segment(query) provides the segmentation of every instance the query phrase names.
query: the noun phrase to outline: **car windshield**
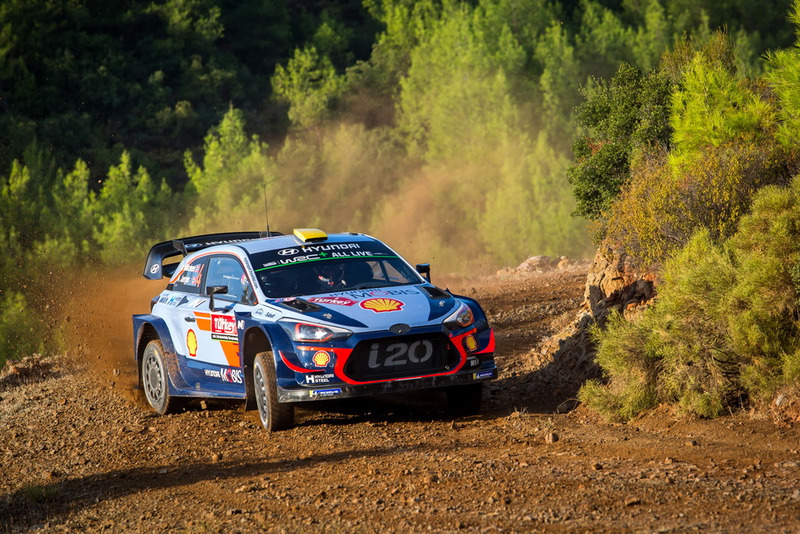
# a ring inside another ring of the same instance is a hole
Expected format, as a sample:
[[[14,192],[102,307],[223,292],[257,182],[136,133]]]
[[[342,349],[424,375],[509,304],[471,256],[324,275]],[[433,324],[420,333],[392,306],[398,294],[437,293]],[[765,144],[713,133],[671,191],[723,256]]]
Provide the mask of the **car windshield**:
[[[261,289],[268,298],[281,298],[362,289],[422,283],[420,276],[395,254],[388,249],[369,243],[328,245],[332,247],[352,245],[350,249],[323,250],[323,246],[285,249],[254,254],[251,257]]]

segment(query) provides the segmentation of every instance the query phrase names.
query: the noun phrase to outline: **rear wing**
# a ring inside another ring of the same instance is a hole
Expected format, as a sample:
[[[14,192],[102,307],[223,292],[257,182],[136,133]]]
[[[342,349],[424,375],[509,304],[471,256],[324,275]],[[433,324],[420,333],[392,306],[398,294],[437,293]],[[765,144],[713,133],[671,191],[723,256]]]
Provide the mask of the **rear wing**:
[[[232,244],[266,237],[281,236],[280,232],[264,232],[236,232],[209,234],[182,238],[155,244],[149,251],[143,275],[147,279],[156,280],[171,276],[174,272],[177,263],[163,265],[164,260],[178,255],[185,256],[190,253],[215,245]]]

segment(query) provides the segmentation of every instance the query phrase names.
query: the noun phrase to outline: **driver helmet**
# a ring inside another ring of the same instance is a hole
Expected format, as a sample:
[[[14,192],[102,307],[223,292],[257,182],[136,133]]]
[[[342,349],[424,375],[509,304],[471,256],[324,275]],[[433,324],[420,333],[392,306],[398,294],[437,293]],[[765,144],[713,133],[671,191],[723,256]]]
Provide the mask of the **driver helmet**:
[[[315,266],[314,269],[318,280],[321,286],[325,288],[334,288],[339,286],[342,284],[343,274],[343,266],[340,264],[324,264],[319,266]]]

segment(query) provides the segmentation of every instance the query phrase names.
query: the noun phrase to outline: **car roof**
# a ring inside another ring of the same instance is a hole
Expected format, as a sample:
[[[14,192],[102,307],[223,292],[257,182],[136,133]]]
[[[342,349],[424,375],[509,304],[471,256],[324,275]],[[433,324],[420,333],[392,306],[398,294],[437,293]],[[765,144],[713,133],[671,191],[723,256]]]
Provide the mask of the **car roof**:
[[[358,233],[341,233],[328,235],[321,230],[313,228],[294,229],[293,235],[285,235],[275,232],[238,232],[220,233],[191,236],[158,243],[152,246],[148,254],[143,273],[144,277],[153,280],[157,280],[163,277],[171,277],[179,263],[164,264],[165,259],[180,255],[186,258],[195,258],[199,254],[205,254],[217,252],[239,254],[244,250],[248,255],[291,248],[310,249],[317,246],[341,243],[370,242],[387,246],[377,239],[367,235]]]
[[[309,238],[304,240],[295,233],[291,235],[285,235],[273,237],[269,237],[236,243],[237,246],[242,248],[249,254],[295,247],[310,247],[329,244],[360,242],[381,242],[377,239],[364,234],[356,233],[322,234],[326,237]]]

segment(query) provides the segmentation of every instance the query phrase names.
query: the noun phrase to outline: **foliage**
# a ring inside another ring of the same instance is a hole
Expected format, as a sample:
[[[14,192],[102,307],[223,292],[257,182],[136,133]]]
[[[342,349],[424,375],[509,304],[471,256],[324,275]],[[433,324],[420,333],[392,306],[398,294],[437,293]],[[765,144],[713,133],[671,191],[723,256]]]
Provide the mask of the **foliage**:
[[[172,203],[172,193],[164,181],[158,187],[154,182],[145,168],[141,167],[133,174],[131,159],[127,152],[123,154],[119,165],[110,169],[108,177],[95,203],[96,219],[94,238],[100,248],[99,256],[108,266],[126,263],[144,256],[152,242],[163,239],[162,234],[170,221],[169,208]]]
[[[31,354],[39,348],[41,341],[40,326],[28,306],[24,294],[15,291],[0,293],[0,368],[9,359],[18,359],[25,355]]]
[[[180,233],[261,227],[265,192],[273,219],[284,229],[295,224],[374,232],[447,269],[460,269],[457,258],[510,264],[536,253],[583,255],[589,236],[571,210],[596,219],[654,151],[670,149],[670,127],[681,129],[680,150],[669,156],[676,170],[657,174],[679,182],[689,175],[716,185],[723,171],[735,171],[724,202],[712,205],[731,221],[746,210],[747,198],[736,200],[738,182],[754,187],[787,176],[787,154],[795,149],[794,51],[775,51],[765,82],[744,83],[709,59],[697,60],[692,86],[680,85],[681,114],[668,121],[669,96],[700,48],[713,41],[712,30],[726,24],[737,43],[726,51],[726,63],[748,73],[760,73],[758,58],[767,45],[789,45],[784,1],[759,9],[757,18],[744,0],[727,0],[723,3],[651,0],[635,2],[520,0],[390,0],[298,2],[279,0],[132,0],[121,5],[85,0],[62,2],[8,0],[0,4],[0,243],[6,252],[0,262],[2,290],[12,309],[34,316],[45,309],[36,273],[59,272],[84,261],[114,264],[139,260],[151,243]],[[705,133],[690,121],[708,105],[734,105],[718,117],[726,132],[709,150]],[[578,165],[569,171],[578,200],[576,205],[563,178],[569,163],[567,141],[580,131]],[[719,172],[704,172],[702,151],[712,152]],[[722,98],[706,101],[698,94],[706,80]],[[670,45],[673,59],[651,70]],[[575,114],[582,84],[588,100]],[[685,32],[696,45],[673,44]],[[769,149],[762,165],[754,155],[766,145]],[[605,83],[591,77],[615,73],[615,80]],[[739,178],[765,172],[763,181]],[[730,225],[716,231],[728,236]]]
[[[158,176],[166,175],[173,186],[182,182],[181,154],[187,149],[197,149],[208,129],[222,118],[230,103],[258,114],[271,113],[265,93],[276,65],[290,57],[294,48],[314,39],[345,60],[364,59],[377,29],[358,1],[293,3],[280,0],[236,2],[229,0],[132,0],[121,5],[87,0],[52,2],[41,0],[6,0],[0,8],[0,130],[18,134],[11,146],[0,146],[0,168],[4,173],[36,135],[43,145],[52,148],[58,167],[69,168],[78,157],[90,163],[93,178],[100,177],[120,156],[119,144],[145,161]],[[263,134],[279,134],[282,123],[273,119],[263,123]]]
[[[766,59],[767,69],[765,78],[777,96],[779,105],[778,116],[779,124],[776,136],[783,145],[790,149],[797,150],[800,144],[797,133],[800,129],[800,3],[795,2],[789,17],[795,25],[798,40],[793,48],[769,52]]]
[[[285,69],[279,64],[271,81],[275,95],[289,103],[289,118],[296,126],[307,128],[320,123],[329,117],[329,111],[343,90],[343,79],[337,75],[329,56],[320,56],[313,45],[297,51]]]
[[[189,204],[194,206],[188,233],[226,229],[232,231],[242,226],[243,218],[255,210],[261,213],[266,189],[275,176],[274,162],[266,153],[267,147],[254,136],[249,138],[245,131],[242,111],[231,108],[218,126],[212,129],[206,137],[202,167],[196,164],[189,153],[185,153],[185,163],[190,182],[187,194]]]
[[[668,109],[667,102],[672,89],[668,78],[657,71],[645,76],[630,64],[622,64],[610,82],[594,79],[594,84],[584,90],[585,99],[578,108],[577,119],[580,125],[588,130],[588,135],[579,136],[574,143],[575,163],[569,170],[567,174],[577,200],[576,214],[595,219],[599,219],[629,179],[631,163],[638,153],[646,151],[649,147],[668,146],[671,132],[666,120]]]
[[[748,144],[759,143],[768,139],[775,124],[775,108],[757,91],[758,87],[748,87],[744,81],[737,80],[736,75],[722,61],[716,60],[703,53],[696,53],[684,70],[681,86],[672,93],[672,104],[671,123],[674,131],[673,140],[675,147],[672,156],[674,165],[678,167],[704,157],[702,148],[710,146],[714,147],[733,142]]]
[[[792,385],[797,379],[800,330],[798,298],[800,291],[795,274],[800,263],[800,176],[796,176],[790,187],[769,186],[761,189],[754,198],[750,213],[742,218],[737,232],[718,246],[707,231],[698,232],[665,266],[663,284],[656,302],[634,321],[613,320],[607,330],[599,333],[598,362],[608,375],[609,384],[592,383],[581,390],[581,398],[609,416],[625,420],[658,402],[674,402],[690,413],[706,417],[715,416],[747,399],[757,405],[767,404],[778,389]],[[650,403],[642,403],[634,391],[655,391]]]
[[[641,158],[634,169],[630,182],[611,206],[605,231],[606,238],[620,251],[627,253],[642,267],[657,267],[684,246],[698,230],[705,230],[714,239],[723,239],[731,236],[736,231],[740,217],[748,211],[753,195],[762,187],[769,184],[785,183],[787,179],[785,155],[772,144],[757,144],[743,141],[717,146],[708,146],[693,152],[694,162],[679,169],[669,166],[666,151],[655,151]]]

